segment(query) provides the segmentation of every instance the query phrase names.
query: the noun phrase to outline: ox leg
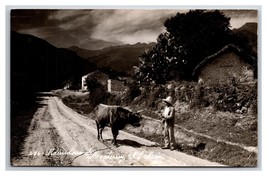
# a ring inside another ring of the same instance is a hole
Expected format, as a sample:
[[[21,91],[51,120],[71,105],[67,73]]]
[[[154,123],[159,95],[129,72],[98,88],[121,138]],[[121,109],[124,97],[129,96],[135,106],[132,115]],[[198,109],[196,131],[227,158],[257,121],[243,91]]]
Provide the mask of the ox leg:
[[[98,140],[100,140],[99,129],[99,125],[97,121],[96,120],[97,132],[97,136]]]
[[[100,130],[99,134],[100,132],[100,140],[103,142],[104,141],[102,135],[103,128],[101,126],[99,132]]]
[[[118,134],[118,130],[117,130],[113,128],[112,129],[113,139],[112,143],[116,146],[118,146],[117,141],[116,139]]]

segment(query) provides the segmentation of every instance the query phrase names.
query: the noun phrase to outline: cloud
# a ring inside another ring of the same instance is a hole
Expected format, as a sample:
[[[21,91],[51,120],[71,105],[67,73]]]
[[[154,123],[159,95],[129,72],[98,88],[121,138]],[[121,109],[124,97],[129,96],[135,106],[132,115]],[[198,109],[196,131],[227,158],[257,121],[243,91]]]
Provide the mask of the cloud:
[[[92,11],[94,10],[61,10],[50,14],[48,18],[48,19],[57,21],[58,23],[58,27],[64,30],[74,30],[81,27],[88,27],[88,29],[93,28],[91,27],[95,25],[95,17],[93,12]]]
[[[256,10],[238,10],[234,9],[236,10],[221,10],[226,16],[231,17],[231,24],[232,28],[238,28],[245,24],[247,22],[258,22],[258,11]]]
[[[57,46],[64,47],[74,45],[85,48],[90,49],[102,48],[100,44],[104,46],[129,43],[132,44],[139,42],[149,42],[156,41],[157,36],[164,30],[163,23],[167,17],[177,14],[177,10],[123,10],[107,9],[103,10],[99,9],[89,10],[80,10],[29,10],[15,11],[17,15],[13,14],[13,24],[16,24],[13,29],[22,33],[31,34],[46,40]],[[93,45],[86,42],[90,42],[93,41]],[[24,21],[20,22],[22,18]],[[26,19],[32,19],[29,21]]]
[[[11,29],[16,31],[19,30],[23,30],[41,27],[44,27],[56,25],[54,20],[50,20],[49,21],[48,16],[56,10],[43,10],[25,9],[15,9],[11,10]]]
[[[80,9],[69,10],[71,9],[59,10],[50,9],[42,10],[38,9],[32,10],[27,10],[11,10],[11,29],[23,33],[34,35],[44,39],[56,46],[61,47],[69,47],[75,45],[82,48],[89,49],[100,49],[107,46],[125,44],[133,44],[139,42],[155,42],[158,35],[165,30],[163,23],[168,18],[175,15],[178,12],[183,13],[189,10],[161,9],[144,9],[140,10],[134,9]],[[239,27],[246,22],[253,22],[257,21],[257,11],[253,10],[233,10],[222,10],[225,15],[231,17],[231,24],[233,28]]]
[[[104,10],[98,9],[93,10],[62,10],[53,12],[49,15],[48,19],[58,21],[58,28],[65,31],[69,31],[73,37],[75,36],[84,40],[84,37],[89,38],[96,40],[103,40],[107,42],[118,43],[128,43],[132,44],[138,42],[147,42],[156,41],[157,36],[164,30],[163,23],[167,17],[177,14],[177,10],[120,10],[108,9]]]
[[[132,44],[137,42],[141,42],[156,41],[157,36],[164,30],[163,23],[166,18],[175,15],[177,12],[177,10],[117,10],[106,18],[103,18],[94,28],[91,37],[97,39],[103,39],[109,41],[120,41],[124,43],[128,43]]]
[[[249,9],[245,10],[233,9],[229,9],[227,10],[220,10],[227,16],[229,16],[233,18],[245,18],[249,17],[253,18],[257,18],[257,10]]]

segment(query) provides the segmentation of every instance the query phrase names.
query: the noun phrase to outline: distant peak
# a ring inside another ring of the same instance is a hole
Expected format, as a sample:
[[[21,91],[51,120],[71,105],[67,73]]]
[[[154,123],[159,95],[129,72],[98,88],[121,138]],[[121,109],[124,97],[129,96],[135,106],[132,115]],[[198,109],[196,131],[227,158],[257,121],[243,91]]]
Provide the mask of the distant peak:
[[[250,22],[246,23],[239,28],[236,28],[232,30],[238,33],[246,33],[247,36],[249,34],[247,34],[248,32],[252,34],[257,35],[257,31],[258,25],[256,22]]]
[[[236,29],[242,29],[253,28],[257,28],[257,23],[255,22],[248,22],[246,23],[240,27]]]

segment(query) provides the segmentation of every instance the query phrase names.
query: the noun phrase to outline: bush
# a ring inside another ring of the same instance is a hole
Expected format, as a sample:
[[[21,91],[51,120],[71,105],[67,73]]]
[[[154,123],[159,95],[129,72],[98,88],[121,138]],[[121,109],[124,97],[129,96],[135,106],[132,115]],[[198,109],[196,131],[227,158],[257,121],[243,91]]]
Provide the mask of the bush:
[[[195,88],[192,100],[190,105],[193,107],[201,108],[202,107],[213,106],[215,109],[223,111],[235,112],[239,112],[241,113],[246,112],[248,108],[251,108],[253,114],[257,114],[257,84],[221,84],[219,85],[212,86],[208,87],[203,85],[197,85]]]
[[[122,95],[118,95],[107,92],[106,87],[106,86],[101,84],[96,78],[92,77],[87,77],[86,82],[87,88],[89,92],[89,103],[92,108],[93,108],[99,104],[101,103],[105,104],[114,105],[120,105],[122,102]]]
[[[166,98],[168,91],[165,90],[164,86],[160,85],[161,86],[156,85],[158,86],[144,87],[142,88],[141,93],[139,96],[134,99],[131,103],[133,105],[138,106],[141,108],[145,109],[149,108],[158,109],[158,107],[163,98]]]
[[[113,94],[109,94],[109,95],[106,100],[106,103],[110,105],[121,105],[122,103],[122,96],[120,95]]]
[[[103,85],[94,77],[88,76],[86,79],[86,83],[87,89],[89,92],[93,92],[99,89],[103,90],[105,89]]]
[[[197,85],[197,83],[193,82],[178,82],[174,83],[174,89],[175,95],[174,95],[179,102],[182,102],[191,103],[192,101],[196,90],[195,89]]]
[[[147,106],[153,108],[157,108],[157,106],[162,100],[162,99],[167,97],[167,93],[169,91],[166,91],[164,87],[161,86],[157,87],[152,87],[154,88],[150,91],[150,95],[149,92],[147,92],[149,95],[147,103]]]
[[[204,87],[201,86],[197,86],[195,89],[194,93],[192,97],[192,100],[190,106],[192,108],[196,107],[194,108],[199,108],[203,106],[203,104],[206,104],[203,102],[204,98]]]
[[[93,107],[101,103],[106,103],[108,98],[110,97],[110,93],[107,92],[105,86],[100,83],[96,78],[92,77],[87,77],[86,82],[87,88],[89,92],[89,104]]]
[[[251,84],[243,84],[235,82],[228,84],[221,84],[210,86],[194,83],[196,82],[172,82],[167,85],[163,86],[159,85],[144,89],[139,97],[137,98],[138,102],[145,102],[148,107],[154,107],[154,102],[157,106],[157,104],[160,100],[168,95],[172,95],[174,101],[176,100],[189,104],[191,108],[201,108],[210,106],[215,108],[216,110],[233,112],[244,113],[248,112],[257,115],[257,83]],[[171,89],[167,89],[168,85],[170,85]]]
[[[128,88],[125,95],[125,98],[124,98],[126,102],[127,103],[131,102],[135,98],[139,96],[140,96],[141,92],[141,91],[138,84],[137,83],[133,81],[134,82],[127,83],[127,86]]]

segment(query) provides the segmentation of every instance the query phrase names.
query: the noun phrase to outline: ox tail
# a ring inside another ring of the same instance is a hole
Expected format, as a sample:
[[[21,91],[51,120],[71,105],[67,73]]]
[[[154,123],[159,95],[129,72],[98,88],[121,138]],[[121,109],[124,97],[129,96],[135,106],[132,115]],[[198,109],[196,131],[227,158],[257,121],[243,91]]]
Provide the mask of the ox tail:
[[[100,140],[99,129],[99,125],[97,121],[98,120],[95,120],[97,129],[97,136],[98,140]]]

